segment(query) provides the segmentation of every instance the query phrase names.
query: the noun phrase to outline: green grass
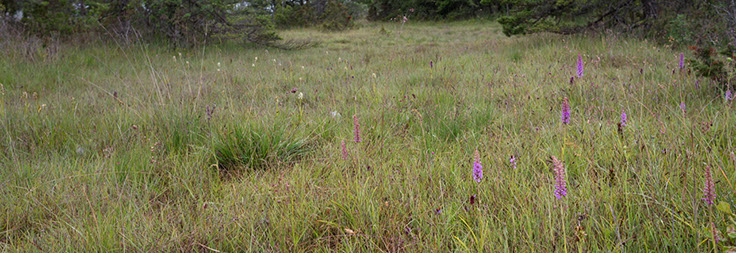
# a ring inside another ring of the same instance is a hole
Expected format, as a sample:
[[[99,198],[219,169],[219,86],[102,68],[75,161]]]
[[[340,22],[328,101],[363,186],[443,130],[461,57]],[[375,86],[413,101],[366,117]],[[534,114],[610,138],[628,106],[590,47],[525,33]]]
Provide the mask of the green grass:
[[[274,251],[278,252],[329,251],[488,252],[619,251],[687,252],[712,250],[710,221],[725,234],[730,218],[701,201],[706,164],[712,167],[719,201],[733,205],[736,176],[733,159],[736,112],[708,80],[699,80],[687,71],[675,71],[680,51],[623,36],[564,36],[545,34],[505,38],[497,24],[485,22],[406,24],[400,34],[398,24],[370,24],[341,34],[308,29],[282,31],[285,39],[316,42],[314,47],[292,51],[224,44],[180,51],[160,46],[64,45],[58,56],[31,59],[6,51],[0,61],[0,249],[10,251]],[[554,196],[554,180],[549,157],[562,159],[567,169],[568,196],[558,201]],[[472,180],[472,153],[479,149],[485,177],[479,184]],[[562,98],[568,98],[572,109],[570,125],[559,122]],[[585,76],[570,83],[578,53],[585,59]],[[353,143],[353,114],[360,119],[363,142]],[[619,132],[617,125],[621,111],[628,113],[629,124]],[[345,140],[350,159],[342,159],[340,143]],[[518,158],[515,170],[508,161],[512,154]],[[473,194],[478,202],[468,203]]]

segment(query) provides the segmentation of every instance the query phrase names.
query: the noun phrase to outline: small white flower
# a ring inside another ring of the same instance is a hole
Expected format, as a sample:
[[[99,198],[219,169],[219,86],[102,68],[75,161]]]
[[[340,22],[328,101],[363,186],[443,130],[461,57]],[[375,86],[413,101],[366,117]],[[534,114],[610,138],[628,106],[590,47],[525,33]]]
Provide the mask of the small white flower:
[[[305,69],[305,66],[301,66],[302,69]]]
[[[340,113],[336,111],[332,111],[331,114],[331,115],[333,118],[340,117],[341,115]]]
[[[299,92],[298,97],[298,99],[302,100],[304,95],[303,94],[302,92]]]
[[[221,64],[219,61],[217,64],[218,69],[220,66],[221,68]]]
[[[372,73],[372,76],[375,80],[376,76],[376,73]]]
[[[176,56],[173,56],[173,61],[176,61]]]
[[[258,57],[255,57],[255,61],[259,60],[258,59]]]
[[[252,64],[252,67],[255,67],[255,64]]]

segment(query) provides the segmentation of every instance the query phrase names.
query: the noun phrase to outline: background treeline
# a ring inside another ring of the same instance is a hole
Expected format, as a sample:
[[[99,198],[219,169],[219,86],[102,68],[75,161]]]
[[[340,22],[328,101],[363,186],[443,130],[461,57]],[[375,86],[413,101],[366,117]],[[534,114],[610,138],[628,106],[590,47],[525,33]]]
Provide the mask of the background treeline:
[[[636,33],[685,45],[696,44],[721,44],[736,41],[736,3],[732,0],[717,1],[707,0],[621,0],[617,1],[595,0],[257,0],[251,1],[231,0],[0,0],[0,9],[6,22],[14,22],[22,27],[26,33],[60,36],[104,29],[126,37],[137,31],[142,37],[166,38],[179,42],[192,43],[204,41],[212,36],[237,38],[253,41],[277,39],[275,28],[316,26],[329,30],[340,30],[352,28],[357,20],[379,21],[402,20],[404,16],[409,20],[447,20],[481,18],[497,18],[503,26],[505,34],[510,35],[539,32],[574,33],[592,30],[612,30]]]
[[[255,0],[251,1],[233,0],[0,0],[0,35],[4,38],[18,37],[55,38],[73,37],[79,34],[104,34],[103,38],[120,38],[124,41],[163,40],[179,46],[188,46],[226,39],[266,44],[280,39],[277,33],[278,28],[315,26],[325,30],[337,31],[356,27],[356,20],[404,22],[418,20],[448,20],[482,18],[497,18],[507,36],[540,32],[549,32],[567,34],[590,31],[599,32],[610,31],[654,39],[671,46],[690,46],[696,59],[690,61],[692,68],[699,74],[724,83],[734,83],[734,65],[726,61],[733,61],[736,50],[736,0],[620,0],[616,1],[600,0]]]

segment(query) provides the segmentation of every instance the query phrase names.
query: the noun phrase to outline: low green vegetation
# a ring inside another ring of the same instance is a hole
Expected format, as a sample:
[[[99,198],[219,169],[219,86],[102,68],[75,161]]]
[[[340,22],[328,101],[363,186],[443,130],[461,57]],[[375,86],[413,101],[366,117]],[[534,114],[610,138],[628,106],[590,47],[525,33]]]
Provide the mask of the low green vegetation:
[[[736,180],[734,145],[736,115],[733,102],[714,81],[697,77],[686,60],[683,70],[678,66],[681,52],[689,59],[692,52],[614,35],[569,35],[539,34],[507,38],[498,23],[471,21],[450,23],[368,23],[342,33],[326,32],[318,27],[281,31],[284,40],[309,41],[311,46],[298,50],[238,46],[226,43],[182,49],[152,45],[62,44],[60,49],[4,53],[0,61],[0,248],[4,251],[142,251],[300,252],[305,251],[480,252],[627,251],[683,252],[722,250],[733,244],[732,206]],[[567,194],[556,199],[556,182],[552,156],[564,164]],[[716,195],[713,205],[703,200],[708,180],[706,171],[710,171]],[[475,150],[484,171],[479,183],[473,178]],[[565,97],[570,109],[569,125],[560,121]],[[359,124],[361,142],[354,142],[354,115]],[[577,76],[578,54],[583,61],[584,75]]]

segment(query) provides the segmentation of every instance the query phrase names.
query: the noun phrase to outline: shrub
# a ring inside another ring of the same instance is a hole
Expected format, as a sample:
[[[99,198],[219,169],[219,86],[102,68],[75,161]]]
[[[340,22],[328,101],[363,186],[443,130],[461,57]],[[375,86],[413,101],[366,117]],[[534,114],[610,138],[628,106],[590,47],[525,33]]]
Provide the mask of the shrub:
[[[329,0],[325,9],[325,10],[320,19],[323,21],[322,25],[323,29],[333,31],[340,31],[345,30],[351,28],[354,24],[352,16],[348,12],[348,10],[346,6],[334,0]]]
[[[697,74],[701,76],[706,77],[720,84],[722,90],[728,90],[733,89],[736,84],[736,63],[734,62],[736,53],[736,48],[732,45],[729,44],[723,48],[720,52],[717,52],[715,48],[709,47],[696,48],[696,59],[690,59],[689,62]]]

